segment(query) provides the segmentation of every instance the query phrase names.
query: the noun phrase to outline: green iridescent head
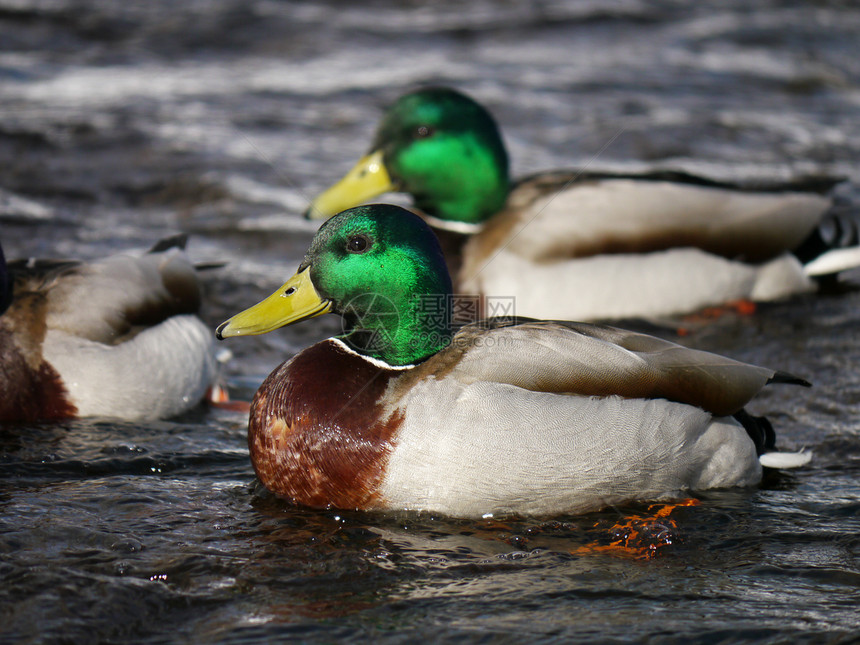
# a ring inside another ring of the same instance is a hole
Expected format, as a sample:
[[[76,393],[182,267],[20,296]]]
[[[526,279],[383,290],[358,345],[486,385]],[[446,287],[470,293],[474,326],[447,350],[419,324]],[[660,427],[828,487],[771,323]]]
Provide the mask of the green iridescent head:
[[[399,98],[385,114],[376,134],[371,151],[339,182],[319,196],[308,209],[308,216],[313,218],[326,217],[340,209],[349,207],[387,191],[403,191],[412,195],[416,206],[427,214],[444,221],[472,224],[479,224],[503,208],[509,191],[508,159],[497,125],[489,113],[469,97],[449,88],[428,88],[409,93]]]
[[[394,365],[406,365],[425,359],[448,344],[451,335],[449,310],[452,287],[439,244],[432,230],[417,216],[397,206],[376,204],[345,210],[321,226],[295,276],[265,300],[219,326],[217,333],[219,338],[265,332],[331,311],[343,316],[345,333],[342,338],[357,351]]]

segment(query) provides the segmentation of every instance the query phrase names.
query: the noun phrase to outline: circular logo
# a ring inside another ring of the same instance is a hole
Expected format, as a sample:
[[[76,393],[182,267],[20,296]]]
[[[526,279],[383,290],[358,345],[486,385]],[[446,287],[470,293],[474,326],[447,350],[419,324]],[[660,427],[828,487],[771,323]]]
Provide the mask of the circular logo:
[[[348,301],[342,310],[342,329],[344,333],[349,335],[347,340],[356,350],[364,353],[377,351],[384,347],[391,345],[400,322],[400,315],[393,301],[381,294],[371,292],[360,294]]]

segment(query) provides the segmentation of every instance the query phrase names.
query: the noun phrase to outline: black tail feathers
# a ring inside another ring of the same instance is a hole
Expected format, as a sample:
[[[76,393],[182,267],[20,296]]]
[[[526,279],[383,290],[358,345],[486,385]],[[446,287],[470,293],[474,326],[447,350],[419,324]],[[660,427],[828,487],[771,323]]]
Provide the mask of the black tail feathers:
[[[761,455],[774,450],[776,437],[773,427],[767,418],[762,416],[754,416],[742,409],[733,415],[736,420],[739,421],[755,444],[757,455]]]
[[[184,233],[179,233],[159,240],[149,249],[148,253],[160,253],[175,247],[185,250],[188,239],[188,235]]]
[[[845,205],[837,204],[827,213],[818,226],[793,253],[804,265],[831,250],[860,246],[860,218]]]

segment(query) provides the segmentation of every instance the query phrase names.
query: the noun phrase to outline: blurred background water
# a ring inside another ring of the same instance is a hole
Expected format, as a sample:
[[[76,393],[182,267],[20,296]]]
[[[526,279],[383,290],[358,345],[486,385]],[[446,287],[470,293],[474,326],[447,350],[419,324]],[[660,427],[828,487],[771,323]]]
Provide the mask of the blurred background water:
[[[426,83],[451,84],[485,103],[502,125],[515,176],[549,168],[678,169],[749,183],[817,176],[846,178],[834,192],[847,211],[860,207],[860,7],[853,2],[612,0],[383,2],[220,0],[123,2],[107,0],[0,0],[0,237],[8,256],[90,257],[148,245],[177,230],[191,233],[190,254],[197,261],[227,263],[206,275],[206,321],[214,325],[275,289],[296,267],[317,226],[299,217],[311,196],[341,176],[366,149],[381,110],[404,90]],[[576,642],[855,642],[860,629],[860,292],[852,290],[761,307],[753,316],[724,318],[681,338],[681,342],[802,375],[815,383],[814,389],[773,388],[758,399],[752,411],[770,416],[785,448],[811,447],[815,458],[808,468],[768,478],[760,488],[699,494],[700,505],[677,510],[666,544],[652,560],[619,557],[592,548],[612,541],[612,524],[644,505],[547,520],[469,521],[415,514],[369,514],[299,509],[260,490],[248,461],[243,414],[202,408],[172,421],[143,424],[93,420],[10,428],[0,433],[0,642],[266,643],[289,638],[305,641]],[[279,362],[340,326],[332,316],[262,337],[234,341],[227,376],[235,395],[245,399]],[[860,285],[857,271],[845,281]]]

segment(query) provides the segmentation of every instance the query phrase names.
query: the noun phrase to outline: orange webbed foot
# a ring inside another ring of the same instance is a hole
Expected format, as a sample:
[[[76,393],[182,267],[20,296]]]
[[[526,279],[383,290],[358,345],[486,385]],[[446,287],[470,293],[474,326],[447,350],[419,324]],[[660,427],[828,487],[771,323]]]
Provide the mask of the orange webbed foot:
[[[699,505],[699,500],[689,498],[677,502],[652,504],[647,509],[647,514],[634,514],[625,517],[607,529],[610,539],[609,545],[600,540],[570,551],[574,555],[608,554],[633,559],[653,559],[661,549],[675,543],[678,539],[677,523],[669,516],[676,508]],[[601,528],[602,522],[597,522],[593,528]]]
[[[218,384],[214,384],[208,388],[205,397],[206,401],[211,407],[238,412],[249,413],[251,404],[250,401],[231,400],[227,389]]]

